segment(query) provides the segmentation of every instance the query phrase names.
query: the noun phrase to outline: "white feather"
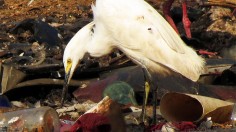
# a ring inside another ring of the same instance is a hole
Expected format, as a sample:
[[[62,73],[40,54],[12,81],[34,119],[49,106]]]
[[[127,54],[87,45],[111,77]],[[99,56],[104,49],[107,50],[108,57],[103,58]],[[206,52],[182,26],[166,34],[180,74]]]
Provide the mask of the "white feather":
[[[196,54],[196,52],[185,44],[178,35],[166,21],[158,12],[143,0],[97,0],[96,5],[92,7],[94,14],[94,21],[96,25],[96,30],[94,36],[101,34],[105,34],[106,40],[104,44],[109,41],[109,45],[113,45],[110,47],[115,47],[121,50],[129,57],[138,64],[146,67],[150,70],[164,74],[166,74],[163,65],[168,67],[175,71],[180,73],[191,80],[196,81],[199,77],[203,69],[204,64],[204,60]],[[92,43],[94,46],[99,47],[100,43],[99,44],[95,37]]]

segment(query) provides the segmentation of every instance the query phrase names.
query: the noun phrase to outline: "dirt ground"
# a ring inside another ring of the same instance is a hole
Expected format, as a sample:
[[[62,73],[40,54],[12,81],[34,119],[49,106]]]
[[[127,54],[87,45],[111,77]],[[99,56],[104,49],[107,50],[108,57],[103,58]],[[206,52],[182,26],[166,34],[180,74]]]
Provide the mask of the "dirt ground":
[[[49,16],[61,18],[65,16],[69,16],[72,14],[76,14],[77,16],[84,17],[88,16],[88,12],[90,12],[90,8],[89,8],[92,2],[91,0],[75,0],[77,1],[71,0],[32,0],[32,2],[28,0],[5,0],[5,4],[1,7],[0,12],[0,16],[1,24],[5,24],[10,22],[19,21],[20,21],[27,18],[42,18],[46,16]],[[84,9],[86,10],[81,10]]]
[[[5,0],[4,4],[0,5],[0,29],[2,33],[7,33],[14,25],[23,20],[27,18],[31,18],[44,20],[48,23],[67,24],[73,24],[80,19],[91,21],[92,15],[91,7],[90,7],[93,0],[75,0],[30,0]],[[230,8],[221,10],[216,10],[213,12],[220,12],[215,15],[210,16],[212,12],[208,10],[210,10],[210,6],[202,6],[201,8],[197,2],[193,0],[188,1],[188,11],[190,19],[192,22],[191,31],[192,29],[193,38],[196,38],[200,44],[196,44],[195,45],[196,41],[187,41],[186,43],[198,49],[203,49],[208,50],[214,52],[221,52],[222,48],[230,47],[235,44],[234,37],[236,33],[234,29],[235,21],[235,16],[232,15],[233,9],[234,8]],[[172,9],[172,15],[177,25],[181,35],[185,37],[185,35],[181,21],[181,5],[178,0],[174,2]],[[163,0],[147,0],[162,14],[162,8]],[[218,16],[222,16],[217,18],[219,21],[211,17],[216,17]],[[76,28],[78,30],[83,24]],[[217,33],[220,29],[222,33]],[[0,39],[4,39],[1,36]],[[224,38],[230,38],[228,40]],[[67,44],[68,38],[66,42]]]

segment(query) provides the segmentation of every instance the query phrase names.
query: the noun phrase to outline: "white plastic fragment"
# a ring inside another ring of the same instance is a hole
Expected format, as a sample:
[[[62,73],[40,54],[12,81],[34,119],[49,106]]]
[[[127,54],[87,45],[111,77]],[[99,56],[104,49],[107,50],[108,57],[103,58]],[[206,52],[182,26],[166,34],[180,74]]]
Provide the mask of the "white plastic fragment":
[[[8,124],[11,124],[19,120],[19,117],[13,117],[12,119],[8,121]]]

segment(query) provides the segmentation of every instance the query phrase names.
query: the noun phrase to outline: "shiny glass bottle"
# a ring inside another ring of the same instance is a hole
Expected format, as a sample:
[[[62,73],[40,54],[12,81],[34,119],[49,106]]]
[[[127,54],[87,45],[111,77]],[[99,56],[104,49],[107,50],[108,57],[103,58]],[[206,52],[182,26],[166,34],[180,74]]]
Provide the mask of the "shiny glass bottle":
[[[14,131],[21,132],[59,132],[60,130],[60,123],[59,118],[57,112],[53,109],[49,107],[42,107],[38,108],[33,108],[20,110],[16,111],[8,112],[0,114],[0,131],[3,132],[16,132]]]

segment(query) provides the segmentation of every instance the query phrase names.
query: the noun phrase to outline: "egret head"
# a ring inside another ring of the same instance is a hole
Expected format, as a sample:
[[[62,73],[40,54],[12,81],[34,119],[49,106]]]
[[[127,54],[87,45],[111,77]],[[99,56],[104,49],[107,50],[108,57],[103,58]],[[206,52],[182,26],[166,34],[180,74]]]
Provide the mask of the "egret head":
[[[65,79],[62,96],[61,105],[63,105],[65,97],[67,93],[68,85],[75,70],[84,56],[87,51],[86,48],[87,44],[91,41],[92,31],[94,24],[95,23],[91,22],[77,32],[74,37],[70,40],[66,47],[64,51],[63,61],[65,72]]]

